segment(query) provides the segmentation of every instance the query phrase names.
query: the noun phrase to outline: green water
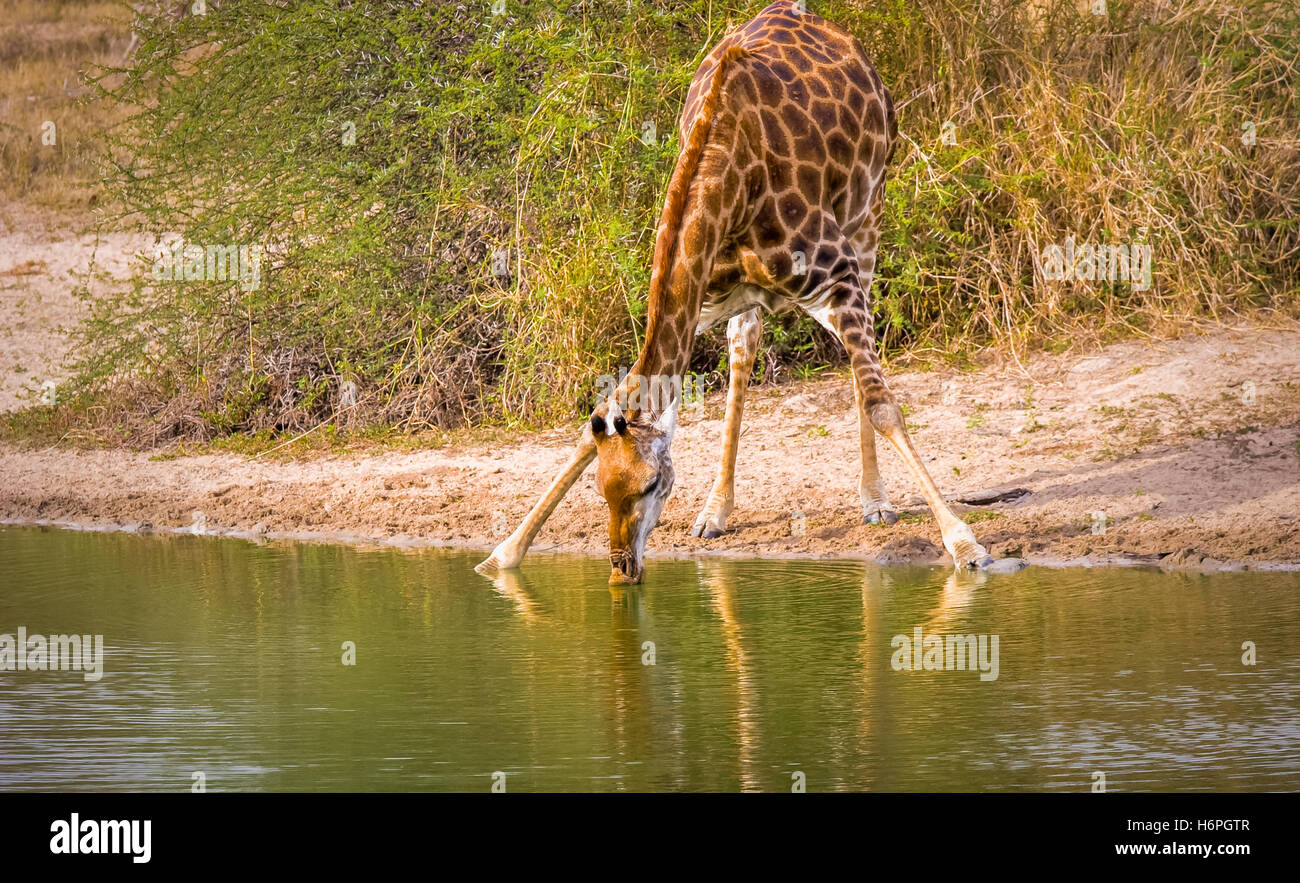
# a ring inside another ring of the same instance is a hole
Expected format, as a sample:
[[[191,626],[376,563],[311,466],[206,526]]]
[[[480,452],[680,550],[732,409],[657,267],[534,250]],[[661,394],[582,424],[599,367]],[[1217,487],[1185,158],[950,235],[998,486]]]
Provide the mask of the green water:
[[[102,680],[71,671],[0,671],[0,790],[187,790],[200,771],[209,790],[488,790],[502,772],[508,791],[789,790],[800,776],[809,790],[1088,790],[1099,771],[1110,790],[1299,790],[1300,773],[1300,574],[1171,575],[1135,570],[1029,570],[1009,575],[955,577],[944,569],[885,570],[856,563],[765,561],[650,562],[645,586],[612,593],[603,560],[536,555],[517,576],[494,583],[472,572],[477,554],[96,533],[12,528],[0,530],[0,633],[103,634],[106,647]],[[998,636],[998,679],[981,680],[979,671],[898,671],[892,639],[920,626],[925,634]],[[1256,644],[1257,664],[1241,661],[1246,640]],[[347,641],[356,643],[356,665],[342,664]]]

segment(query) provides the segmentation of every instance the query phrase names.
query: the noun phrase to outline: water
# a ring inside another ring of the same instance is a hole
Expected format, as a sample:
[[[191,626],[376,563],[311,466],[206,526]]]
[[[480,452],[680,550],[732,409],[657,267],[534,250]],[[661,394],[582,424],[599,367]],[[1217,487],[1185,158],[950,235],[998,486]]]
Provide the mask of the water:
[[[500,772],[509,791],[789,790],[800,775],[808,790],[1089,790],[1098,771],[1110,790],[1299,790],[1300,775],[1300,574],[1171,575],[1135,570],[1046,570],[983,578],[935,569],[881,569],[857,563],[770,561],[650,562],[645,587],[611,592],[602,560],[536,555],[520,573],[494,583],[471,572],[478,554],[74,532],[11,527],[0,531],[0,633],[102,634],[107,645],[104,676],[93,684],[71,671],[0,672],[0,790],[188,790],[200,771],[209,790],[488,790]],[[895,671],[891,639],[922,633],[999,636],[998,678],[982,681],[978,671]],[[345,641],[356,642],[356,665],[342,665]],[[1241,662],[1245,641],[1255,642],[1257,665]]]

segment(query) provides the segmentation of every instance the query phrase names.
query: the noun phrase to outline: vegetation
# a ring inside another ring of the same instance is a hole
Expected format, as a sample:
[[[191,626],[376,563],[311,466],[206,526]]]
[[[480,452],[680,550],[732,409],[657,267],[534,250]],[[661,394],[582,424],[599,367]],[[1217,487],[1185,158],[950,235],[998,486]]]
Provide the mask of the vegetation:
[[[82,74],[94,66],[119,63],[130,38],[125,34],[130,20],[120,2],[101,0],[74,3],[63,0],[0,0],[0,196],[62,212],[83,211],[97,195],[99,137],[119,116],[114,102],[85,100],[93,94]]]
[[[54,422],[92,421],[142,440],[388,426],[411,430],[479,422],[529,425],[578,417],[595,403],[596,376],[632,364],[642,329],[653,231],[677,148],[676,119],[692,74],[710,45],[765,3],[699,0],[554,0],[548,3],[223,0],[199,15],[137,13],[138,45],[127,63],[94,76],[101,103],[126,120],[105,139],[105,183],[119,223],[196,245],[254,246],[263,250],[258,283],[157,281],[147,254],[126,295],[100,301],[83,333],[75,395],[48,416]],[[1057,347],[1084,336],[1166,332],[1190,320],[1263,309],[1295,312],[1300,248],[1300,149],[1297,62],[1300,11],[1291,0],[1138,0],[1097,5],[1086,0],[812,0],[810,8],[858,34],[893,92],[900,120],[874,297],[882,349],[967,356],[976,347]],[[1077,243],[1151,245],[1152,283],[1047,280],[1038,265],[1045,247]],[[768,321],[758,378],[774,382],[840,358],[838,345],[805,317]],[[725,379],[725,345],[716,331],[700,341],[695,366],[715,386]]]

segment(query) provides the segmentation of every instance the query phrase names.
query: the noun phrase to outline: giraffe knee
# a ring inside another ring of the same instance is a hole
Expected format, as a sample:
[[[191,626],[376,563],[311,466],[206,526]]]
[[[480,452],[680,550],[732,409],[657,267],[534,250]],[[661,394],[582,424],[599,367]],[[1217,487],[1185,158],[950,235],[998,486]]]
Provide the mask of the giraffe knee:
[[[875,430],[885,436],[889,436],[898,431],[905,431],[905,421],[900,407],[893,401],[883,401],[869,406],[868,411],[871,423]]]

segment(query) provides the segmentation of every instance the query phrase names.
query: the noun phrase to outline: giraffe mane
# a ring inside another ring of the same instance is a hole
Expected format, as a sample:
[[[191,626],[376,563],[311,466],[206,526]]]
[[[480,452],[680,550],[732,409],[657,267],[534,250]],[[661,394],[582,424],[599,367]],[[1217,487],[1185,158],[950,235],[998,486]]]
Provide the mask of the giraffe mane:
[[[731,46],[721,54],[711,81],[670,178],[652,263],[648,300],[649,308],[649,322],[655,321],[662,302],[689,190],[712,125],[723,83],[731,62],[750,53],[742,46]]]

